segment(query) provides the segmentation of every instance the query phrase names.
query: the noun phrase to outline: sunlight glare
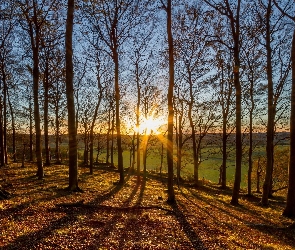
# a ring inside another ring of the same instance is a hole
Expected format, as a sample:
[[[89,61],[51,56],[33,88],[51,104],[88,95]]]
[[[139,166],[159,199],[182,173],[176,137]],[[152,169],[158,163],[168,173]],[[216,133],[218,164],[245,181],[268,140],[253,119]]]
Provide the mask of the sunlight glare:
[[[165,122],[164,117],[159,117],[155,118],[151,116],[150,117],[144,118],[144,119],[141,125],[140,124],[139,132],[142,133],[152,134],[153,133],[157,134],[161,132],[160,130],[159,130],[161,126],[165,124]]]

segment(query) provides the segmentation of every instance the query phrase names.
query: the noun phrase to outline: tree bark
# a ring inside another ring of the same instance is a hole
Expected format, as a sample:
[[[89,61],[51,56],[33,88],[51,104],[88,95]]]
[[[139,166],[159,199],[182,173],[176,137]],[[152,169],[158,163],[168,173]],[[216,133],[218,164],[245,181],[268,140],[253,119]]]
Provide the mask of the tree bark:
[[[97,104],[96,104],[94,113],[90,129],[90,149],[89,147],[90,153],[90,174],[93,174],[93,154],[94,146],[93,148],[94,142],[94,130],[95,124],[98,114],[98,112],[100,105],[103,93],[102,92],[103,90],[101,86],[101,82],[99,70],[99,64],[97,67],[98,72],[97,73],[97,81],[99,92],[97,99]]]
[[[273,99],[274,91],[273,92],[272,65],[272,59],[271,36],[271,32],[270,21],[272,9],[272,2],[273,1],[269,0],[267,10],[266,17],[266,38],[265,36],[267,59],[267,70],[268,92],[268,112],[267,133],[267,137],[266,154],[267,158],[265,179],[263,186],[263,192],[261,201],[262,205],[267,206],[269,202],[268,199],[271,193],[272,185],[273,164],[274,136],[274,127],[275,111]]]
[[[4,152],[4,146],[3,137],[4,139],[3,132],[3,110],[2,99],[0,95],[0,165],[1,163],[0,167],[4,166],[5,165]]]
[[[35,148],[37,163],[37,173],[38,179],[43,179],[44,176],[43,169],[42,154],[41,137],[40,114],[39,105],[39,51],[39,31],[36,31],[36,36],[34,42],[33,32],[31,35],[33,54],[33,65],[34,63],[33,70],[33,91],[34,113],[35,131],[36,135],[35,137],[36,143]],[[37,13],[35,13],[35,18],[37,18]]]
[[[234,80],[236,100],[236,163],[235,178],[232,197],[231,202],[232,205],[237,205],[239,196],[241,178],[242,152],[242,142],[241,119],[241,99],[242,95],[241,91],[240,76],[239,70],[240,66],[240,59],[239,55],[240,47],[240,26],[239,22],[240,8],[240,0],[239,0],[237,4],[237,13],[235,19],[232,16],[231,20],[232,32],[234,43]]]
[[[44,78],[43,82],[44,88],[44,135],[45,153],[45,165],[49,166],[50,164],[50,153],[49,140],[48,121],[48,117],[49,99],[49,65],[48,58],[46,58],[45,67]]]
[[[29,141],[29,150],[30,154],[29,159],[31,163],[34,159],[33,148],[33,121],[32,112],[33,114],[32,107],[31,97],[30,95],[29,102],[29,128],[30,132]]]
[[[119,183],[124,183],[124,176],[123,159],[123,155],[121,138],[120,111],[120,97],[119,78],[119,61],[117,49],[116,47],[113,52],[113,58],[115,66],[115,114],[116,124],[117,140],[118,160],[118,168],[120,176]],[[116,31],[114,30],[113,30],[113,34]],[[114,43],[116,44],[116,40]],[[115,38],[115,33],[114,35]]]
[[[65,39],[66,55],[66,95],[67,99],[68,119],[69,148],[69,190],[74,191],[79,190],[78,185],[78,179],[77,158],[77,135],[75,113],[74,91],[73,82],[73,62],[72,58],[73,54],[72,44],[73,24],[74,10],[75,0],[68,0],[68,5],[66,27],[66,35]]]
[[[137,155],[137,161],[136,159],[137,167],[137,175],[139,178],[140,174],[140,133],[139,129],[140,125],[140,108],[141,94],[141,90],[139,78],[139,66],[137,60],[135,65],[136,75],[136,79],[137,93],[137,97],[136,116],[136,122],[137,132],[136,143],[137,151],[136,149]]]
[[[13,162],[17,162],[16,151],[16,136],[15,121],[15,117],[11,101],[10,100],[10,96],[8,90],[7,93],[7,98],[10,110],[11,119],[12,133],[12,146],[13,158]]]
[[[174,80],[174,50],[172,30],[172,0],[167,0],[167,9],[166,7],[167,15],[167,31],[168,39],[169,61],[169,75],[168,98],[168,123],[167,146],[167,153],[168,175],[168,202],[173,203],[175,202],[175,197],[173,183],[174,174],[173,163],[173,121],[174,117],[173,102]]]
[[[294,217],[295,215],[295,29],[293,32],[292,48],[291,50],[292,72],[292,83],[291,88],[292,86],[291,95],[291,107],[290,128],[290,144],[289,165],[289,179],[288,186],[287,201],[286,206],[283,212],[283,215],[290,217]]]
[[[4,161],[4,165],[6,165],[8,164],[7,147],[7,82],[5,69],[4,65],[4,61],[3,63],[2,68],[2,73],[3,79],[2,77],[3,83],[3,145]]]

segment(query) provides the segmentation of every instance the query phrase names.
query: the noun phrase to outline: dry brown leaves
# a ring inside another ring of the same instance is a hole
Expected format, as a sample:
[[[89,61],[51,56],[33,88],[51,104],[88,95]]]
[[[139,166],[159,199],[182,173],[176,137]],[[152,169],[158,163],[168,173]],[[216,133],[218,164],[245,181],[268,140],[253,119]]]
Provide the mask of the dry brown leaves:
[[[79,169],[79,184],[84,192],[80,193],[73,193],[66,191],[68,170],[66,166],[50,166],[45,168],[45,180],[38,180],[35,176],[36,166],[30,166],[21,169],[19,164],[14,164],[9,167],[0,169],[0,184],[14,196],[8,200],[0,201],[0,249],[295,249],[295,230],[287,227],[294,221],[280,216],[285,202],[277,198],[271,201],[271,206],[267,208],[260,207],[257,199],[247,199],[242,197],[240,201],[241,205],[237,207],[229,205],[231,192],[219,190],[216,186],[205,186],[198,189],[186,186],[175,187],[177,201],[176,205],[168,205],[165,201],[167,197],[165,184],[150,174],[145,182],[142,177],[138,180],[136,176],[127,174],[125,185],[114,185],[120,176],[115,171],[96,168],[93,175],[88,175],[88,169],[84,168]]]

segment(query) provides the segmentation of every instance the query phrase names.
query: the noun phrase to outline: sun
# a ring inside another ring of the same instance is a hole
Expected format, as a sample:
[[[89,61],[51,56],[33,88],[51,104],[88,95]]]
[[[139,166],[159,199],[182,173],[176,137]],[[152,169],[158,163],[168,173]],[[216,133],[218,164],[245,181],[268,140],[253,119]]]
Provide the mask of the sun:
[[[156,117],[150,116],[148,117],[143,119],[142,123],[140,124],[139,131],[140,133],[153,134],[157,134],[161,132],[160,129],[162,126],[163,125],[165,124],[164,117]]]

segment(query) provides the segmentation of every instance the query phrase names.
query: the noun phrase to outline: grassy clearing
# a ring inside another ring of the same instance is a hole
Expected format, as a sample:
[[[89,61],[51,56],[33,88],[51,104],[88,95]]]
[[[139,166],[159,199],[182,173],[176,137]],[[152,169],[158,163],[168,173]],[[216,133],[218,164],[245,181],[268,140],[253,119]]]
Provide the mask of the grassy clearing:
[[[202,158],[203,160],[199,168],[199,176],[214,183],[218,183],[219,177],[219,169],[222,163],[222,156],[218,147],[212,146],[204,149],[203,150]],[[161,165],[161,149],[156,147],[150,149],[148,153],[147,164],[147,170],[153,170],[159,172]],[[183,164],[182,175],[188,177],[193,175],[193,163],[192,154],[191,150],[184,150],[183,155]],[[235,160],[234,149],[231,149],[232,151],[227,160],[227,179],[229,186],[234,182],[235,168]],[[242,176],[241,187],[246,189],[247,185],[247,175],[248,167],[247,152],[248,148],[246,146],[244,149],[244,156],[242,164]],[[257,146],[253,152],[253,157],[254,163],[260,157],[265,157],[265,146]],[[130,152],[126,149],[123,153],[124,166],[126,167],[130,166]],[[166,151],[164,151],[164,154],[162,167],[162,171],[167,172],[166,155]],[[99,161],[105,161],[106,157],[106,153],[102,152],[99,156]],[[279,145],[275,148],[281,150],[288,148],[288,146],[284,145]],[[114,160],[114,164],[117,165],[117,156],[115,153]],[[81,159],[82,160],[83,151],[80,150]],[[141,170],[143,167],[141,163]],[[142,160],[142,153],[141,158]]]
[[[195,188],[187,184],[175,188],[177,203],[173,205],[166,204],[166,180],[156,175],[149,174],[146,181],[133,175],[126,174],[125,184],[120,186],[113,184],[120,178],[116,171],[106,168],[95,168],[93,175],[89,175],[87,168],[79,168],[79,183],[84,192],[80,193],[66,192],[68,168],[63,165],[53,165],[45,168],[45,180],[37,180],[35,174],[36,166],[27,164],[25,168],[20,168],[20,164],[14,164],[9,167],[0,169],[1,185],[12,194],[12,198],[0,201],[0,249],[288,249],[295,249],[295,230],[290,226],[295,222],[280,215],[285,205],[285,200],[278,196],[271,199],[269,207],[259,207],[260,196],[248,198],[241,192],[240,206],[236,207],[229,204],[231,196],[231,190],[221,190],[215,185],[210,184]]]

